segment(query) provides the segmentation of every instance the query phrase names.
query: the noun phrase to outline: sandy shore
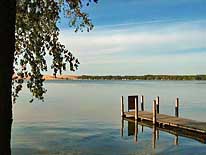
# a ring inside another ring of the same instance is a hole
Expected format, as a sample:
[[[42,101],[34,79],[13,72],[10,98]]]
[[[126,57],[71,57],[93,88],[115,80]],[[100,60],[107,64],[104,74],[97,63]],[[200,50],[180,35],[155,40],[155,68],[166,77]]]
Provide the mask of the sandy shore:
[[[44,74],[43,79],[48,80],[76,80],[81,76],[75,75],[57,75],[56,77],[52,75],[45,75]]]
[[[57,75],[56,77],[53,75],[43,75],[43,79],[48,80],[76,80],[81,76],[77,75]],[[13,75],[12,79],[20,79],[20,77]],[[26,78],[26,79],[30,79],[28,78],[30,77]]]

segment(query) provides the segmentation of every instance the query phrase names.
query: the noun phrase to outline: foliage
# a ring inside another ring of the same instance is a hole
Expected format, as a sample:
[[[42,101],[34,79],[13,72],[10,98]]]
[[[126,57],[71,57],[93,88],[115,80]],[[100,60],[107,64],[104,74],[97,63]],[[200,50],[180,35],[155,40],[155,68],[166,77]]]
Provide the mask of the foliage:
[[[87,31],[90,31],[93,27],[91,21],[86,13],[82,12],[82,8],[89,5],[92,1],[90,0],[36,0],[18,0],[17,3],[16,17],[15,40],[16,38],[14,73],[19,77],[13,81],[13,97],[14,103],[19,92],[22,88],[22,85],[26,77],[27,79],[27,86],[30,90],[33,96],[32,101],[34,97],[43,100],[43,94],[47,91],[43,86],[42,72],[47,71],[48,67],[46,57],[51,56],[53,60],[52,61],[51,69],[53,69],[53,74],[56,76],[57,73],[62,73],[62,71],[67,69],[67,64],[69,64],[69,69],[74,72],[78,67],[79,63],[78,59],[74,57],[72,53],[65,48],[65,46],[60,43],[59,38],[59,29],[56,24],[60,21],[60,14],[64,14],[66,18],[67,16],[69,26],[75,28],[75,33],[79,30],[82,31],[86,28]],[[97,0],[93,0],[93,2],[97,3]]]

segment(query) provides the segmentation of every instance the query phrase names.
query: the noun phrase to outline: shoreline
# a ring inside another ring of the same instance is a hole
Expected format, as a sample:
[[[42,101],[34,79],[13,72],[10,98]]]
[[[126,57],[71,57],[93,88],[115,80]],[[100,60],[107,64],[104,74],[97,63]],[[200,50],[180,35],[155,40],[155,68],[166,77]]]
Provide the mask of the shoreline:
[[[44,77],[43,77],[46,81],[51,80],[118,80],[122,81],[137,80],[135,81],[139,80],[152,81],[150,80],[165,81],[170,81],[168,80],[175,81],[187,81],[202,80],[206,80],[206,75],[152,75],[134,76],[114,76],[110,75],[104,76],[84,75],[59,75],[55,78],[54,76],[44,75]]]
[[[133,76],[128,76],[130,75],[122,76],[114,76],[110,75],[104,76],[84,75],[57,75],[56,77],[53,75],[43,75],[42,79],[46,80],[44,81],[61,80],[111,80],[128,81],[135,81],[142,80],[149,81],[153,80],[160,81],[197,81],[206,80],[206,75],[151,75]],[[13,79],[21,79],[20,77],[14,76],[13,75]],[[26,78],[24,79],[29,80],[29,76],[28,78]]]

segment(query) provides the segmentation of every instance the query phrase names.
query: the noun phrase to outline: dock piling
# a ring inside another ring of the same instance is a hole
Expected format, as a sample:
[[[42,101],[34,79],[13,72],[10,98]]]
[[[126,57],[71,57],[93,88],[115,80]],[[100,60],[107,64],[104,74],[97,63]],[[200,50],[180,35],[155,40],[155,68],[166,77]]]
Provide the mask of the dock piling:
[[[156,123],[156,100],[154,100],[153,103],[153,125],[157,124]]]
[[[141,111],[144,111],[144,96],[142,94],[141,99]]]
[[[120,128],[121,137],[123,137],[124,129],[124,118],[122,116],[121,121],[121,130]]]
[[[138,120],[138,96],[135,96],[135,120]]]
[[[175,135],[175,137],[174,144],[177,145],[179,144],[178,135]]]
[[[138,122],[139,121],[135,120],[135,125],[134,138],[134,142],[137,143],[138,141]]]
[[[178,117],[179,117],[179,98],[176,98],[175,111],[175,116]]]
[[[153,125],[152,138],[152,148],[155,149],[156,147],[156,127],[157,126]]]
[[[157,109],[156,110],[158,115],[159,113],[159,109],[160,97],[158,96],[157,95],[156,102]]]
[[[122,100],[124,100],[122,95],[121,100],[121,117],[124,117],[124,101]]]

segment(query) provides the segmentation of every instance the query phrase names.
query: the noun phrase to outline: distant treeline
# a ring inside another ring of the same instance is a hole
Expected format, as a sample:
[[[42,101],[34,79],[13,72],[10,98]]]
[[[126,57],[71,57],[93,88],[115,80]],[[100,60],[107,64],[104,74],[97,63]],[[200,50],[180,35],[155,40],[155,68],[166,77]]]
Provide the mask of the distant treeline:
[[[85,75],[81,75],[83,76],[79,76],[78,79],[93,80],[206,80],[206,75],[151,75],[135,76],[110,76],[112,75],[104,76],[95,76]]]

